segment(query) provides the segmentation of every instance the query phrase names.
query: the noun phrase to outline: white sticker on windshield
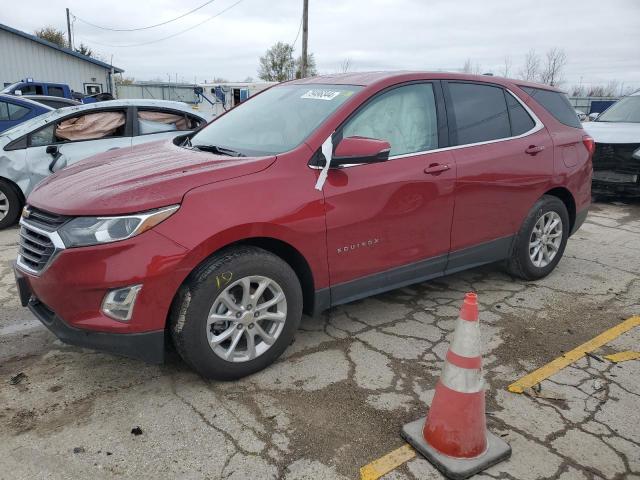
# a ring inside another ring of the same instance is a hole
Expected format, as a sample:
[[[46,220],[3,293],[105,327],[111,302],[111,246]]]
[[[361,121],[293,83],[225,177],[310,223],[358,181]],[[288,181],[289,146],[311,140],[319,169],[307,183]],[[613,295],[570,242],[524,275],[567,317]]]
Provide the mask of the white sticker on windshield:
[[[332,100],[342,92],[338,91],[321,89],[314,89],[308,91],[300,97],[304,99],[327,100]]]

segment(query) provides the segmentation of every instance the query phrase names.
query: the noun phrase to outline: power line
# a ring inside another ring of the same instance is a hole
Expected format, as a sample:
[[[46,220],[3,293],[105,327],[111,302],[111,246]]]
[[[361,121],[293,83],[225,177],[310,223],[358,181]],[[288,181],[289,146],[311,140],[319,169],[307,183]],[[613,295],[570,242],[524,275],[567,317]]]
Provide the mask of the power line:
[[[208,1],[189,11],[179,16],[169,20],[156,24],[148,26],[136,28],[122,29],[101,26],[88,21],[74,14],[75,18],[86,24],[99,29],[117,32],[128,32],[145,30],[165,25],[185,17],[197,11],[210,4],[216,0],[208,0]]]
[[[290,45],[292,45],[292,50],[295,49],[295,45],[299,37],[302,27],[303,22],[303,18],[301,15],[301,18],[298,31],[297,32],[294,42]]]
[[[120,45],[106,44],[93,41],[87,41],[87,43],[92,43],[101,46],[114,48],[129,47],[135,47],[147,45],[160,42],[177,36],[187,32],[194,29],[215,18],[221,15],[234,7],[244,0],[238,0],[233,4],[214,15],[213,15],[201,22],[194,25],[183,30],[165,37],[158,39],[141,43]]]

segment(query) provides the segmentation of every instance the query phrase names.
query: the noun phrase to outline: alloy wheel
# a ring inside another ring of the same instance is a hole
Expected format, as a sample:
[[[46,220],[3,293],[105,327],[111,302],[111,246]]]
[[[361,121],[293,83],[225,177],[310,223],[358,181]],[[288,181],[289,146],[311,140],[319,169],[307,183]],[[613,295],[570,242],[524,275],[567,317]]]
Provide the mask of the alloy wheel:
[[[562,220],[559,214],[554,211],[549,211],[540,217],[536,223],[531,234],[529,242],[529,255],[533,265],[539,268],[543,268],[549,265],[556,256],[562,243],[563,229]]]
[[[240,279],[229,285],[217,296],[210,310],[206,326],[207,339],[213,352],[221,358],[230,362],[244,362],[252,360],[265,353],[276,341],[283,330],[287,315],[287,304],[286,297],[281,287],[272,279],[262,276],[249,276]]]
[[[10,208],[9,201],[7,197],[4,193],[0,191],[0,220],[4,219],[8,213]]]

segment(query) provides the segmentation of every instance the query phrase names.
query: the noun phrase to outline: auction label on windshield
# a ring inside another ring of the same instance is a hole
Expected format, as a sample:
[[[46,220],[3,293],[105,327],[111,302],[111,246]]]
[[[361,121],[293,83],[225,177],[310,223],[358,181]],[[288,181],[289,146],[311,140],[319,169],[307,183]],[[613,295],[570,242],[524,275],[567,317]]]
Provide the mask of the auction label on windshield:
[[[338,91],[321,89],[314,89],[308,91],[300,97],[304,99],[327,100],[332,100],[342,92]]]

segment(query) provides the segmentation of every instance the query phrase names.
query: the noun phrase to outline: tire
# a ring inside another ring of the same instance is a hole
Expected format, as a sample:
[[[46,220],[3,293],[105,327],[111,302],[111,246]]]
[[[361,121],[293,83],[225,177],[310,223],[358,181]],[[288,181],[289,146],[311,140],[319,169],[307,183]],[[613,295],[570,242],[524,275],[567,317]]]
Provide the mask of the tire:
[[[511,255],[508,261],[508,269],[511,274],[526,280],[535,280],[545,277],[556,267],[564,252],[569,234],[570,226],[569,216],[566,207],[562,201],[556,197],[544,194],[533,206],[523,223],[515,239]],[[537,239],[541,231],[540,226],[552,224],[557,218],[561,222],[561,235],[556,229],[545,238],[546,243],[555,242],[558,238],[558,244],[553,246],[545,247],[544,242],[537,254],[532,259],[532,255],[536,252],[537,245],[530,250],[530,242]],[[554,256],[549,260],[542,258],[538,266],[534,260],[544,256],[543,248],[548,252],[552,252],[556,248]],[[536,236],[534,237],[534,229],[538,226]]]
[[[6,228],[15,224],[20,215],[22,207],[22,201],[19,194],[14,186],[10,183],[4,180],[0,179],[0,229]]]
[[[223,251],[207,260],[192,272],[180,289],[171,309],[169,326],[176,349],[185,362],[206,379],[234,380],[260,371],[275,361],[292,342],[301,320],[303,303],[302,289],[298,277],[289,265],[274,254],[256,247],[237,247]],[[252,296],[264,285],[264,293],[256,299]],[[260,305],[276,302],[271,307],[260,309]],[[251,296],[243,298],[243,291],[249,291]],[[231,351],[231,357],[222,358]],[[255,345],[254,349],[249,348],[251,343]],[[284,302],[279,294],[284,295]]]

